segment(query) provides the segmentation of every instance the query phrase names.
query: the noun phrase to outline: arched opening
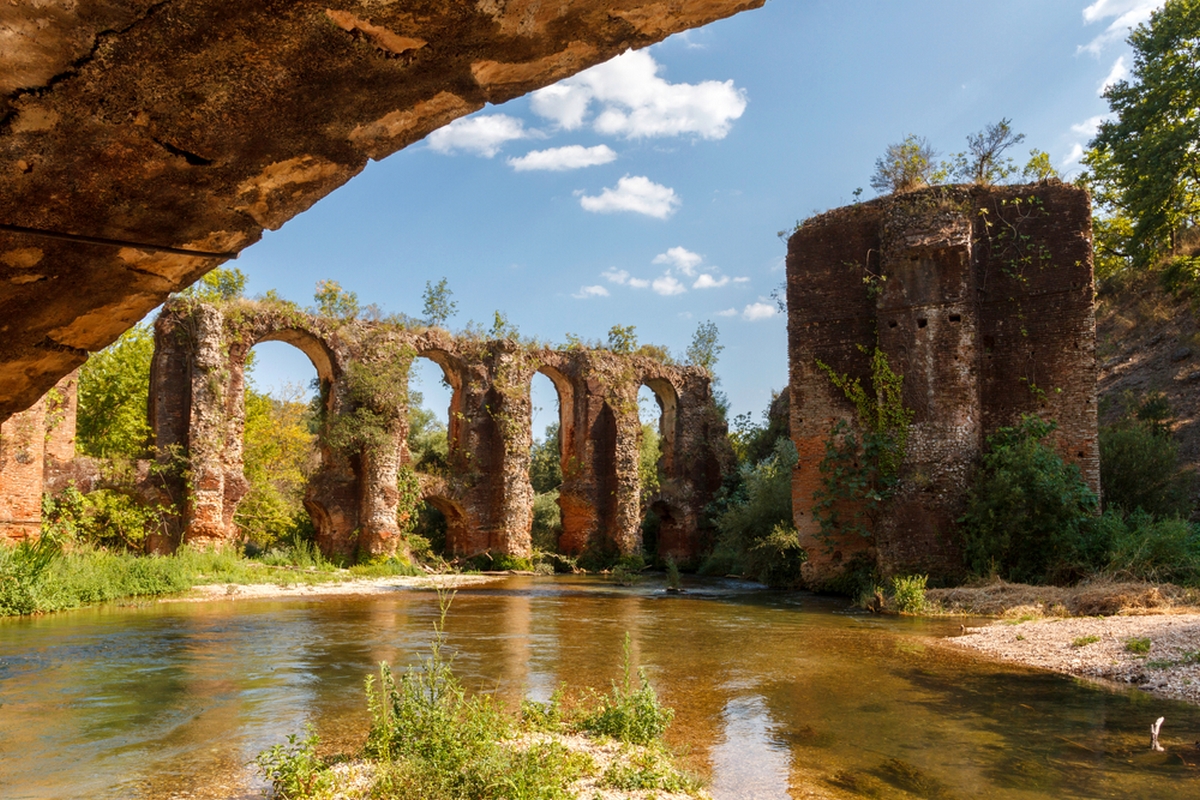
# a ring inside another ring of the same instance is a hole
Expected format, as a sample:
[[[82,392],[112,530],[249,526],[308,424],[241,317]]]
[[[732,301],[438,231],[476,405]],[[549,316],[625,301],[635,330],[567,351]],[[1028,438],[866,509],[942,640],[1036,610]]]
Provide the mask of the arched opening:
[[[618,481],[616,472],[617,422],[612,408],[605,401],[591,427],[590,436],[592,452],[592,473],[596,488],[595,528],[601,539],[601,546],[607,549],[611,544],[611,537],[615,531]]]
[[[448,361],[442,353],[438,359],[428,353],[413,359],[409,374],[408,403],[408,434],[407,438],[408,464],[419,474],[447,477],[450,469],[451,431],[456,391]]]
[[[232,511],[232,519],[249,551],[278,551],[292,560],[301,551],[315,553],[316,525],[313,517],[322,513],[305,501],[310,480],[321,467],[323,456],[318,439],[332,377],[332,362],[323,345],[310,335],[295,331],[281,331],[264,335],[245,355],[242,372],[240,451],[244,493]]]
[[[457,502],[440,494],[430,494],[422,498],[416,510],[414,522],[408,533],[410,546],[415,556],[422,559],[437,557],[449,558],[455,555],[454,542],[462,540],[465,527],[465,516],[462,509]]]
[[[664,538],[664,531],[669,533],[677,522],[662,497],[674,475],[674,458],[677,418],[677,396],[673,386],[667,380],[652,378],[646,380],[639,388],[638,399],[639,419],[640,425],[638,474],[639,480],[642,543],[644,552],[649,556],[659,555]]]
[[[573,424],[564,397],[570,397],[570,387],[565,377],[552,367],[543,367],[532,376],[530,388],[531,407],[531,429],[530,482],[534,493],[531,535],[533,548],[548,553],[558,553],[563,528],[560,498],[568,452],[568,440],[573,437]]]

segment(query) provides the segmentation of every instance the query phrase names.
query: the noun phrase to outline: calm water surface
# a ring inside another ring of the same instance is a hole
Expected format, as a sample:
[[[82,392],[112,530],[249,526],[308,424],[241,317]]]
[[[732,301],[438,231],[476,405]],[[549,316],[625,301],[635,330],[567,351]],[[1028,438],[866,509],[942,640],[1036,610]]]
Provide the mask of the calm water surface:
[[[683,596],[667,595],[653,579],[627,590],[584,578],[514,578],[457,593],[446,628],[458,672],[469,687],[495,692],[514,706],[524,696],[545,700],[559,683],[604,688],[618,675],[624,634],[630,633],[633,653],[676,716],[670,735],[719,800],[835,796],[973,798],[1200,798],[1200,708],[984,661],[930,644],[932,637],[958,632],[959,621],[916,621],[842,613],[844,602],[765,591],[733,582],[696,582]],[[399,592],[382,597],[168,604],[88,610],[29,620],[0,621],[0,798],[259,798],[262,785],[249,764],[257,752],[312,724],[330,746],[350,751],[362,743],[368,723],[362,681],[383,660],[404,666],[423,656],[437,613],[437,596],[427,592]],[[1162,715],[1167,754],[1148,753],[1148,726]]]

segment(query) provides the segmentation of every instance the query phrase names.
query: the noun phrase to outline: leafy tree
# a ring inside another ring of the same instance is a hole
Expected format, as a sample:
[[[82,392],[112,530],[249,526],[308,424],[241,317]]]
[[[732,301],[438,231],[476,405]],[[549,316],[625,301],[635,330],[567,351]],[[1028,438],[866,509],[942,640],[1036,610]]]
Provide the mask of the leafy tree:
[[[540,442],[534,442],[531,453],[530,481],[535,492],[540,495],[556,490],[561,484],[563,478],[561,469],[560,428],[557,422],[546,427],[544,439]]]
[[[1058,171],[1053,167],[1049,153],[1035,148],[1030,151],[1030,158],[1023,169],[1022,176],[1026,181],[1037,182],[1060,177]]]
[[[235,521],[250,538],[263,546],[304,532],[311,524],[303,500],[309,477],[317,463],[316,437],[312,431],[312,407],[298,387],[291,388],[282,399],[269,396],[247,386],[244,399],[245,419],[243,447],[244,473],[250,485],[249,491],[237,508]]]
[[[519,339],[520,334],[517,326],[510,322],[507,315],[498,310],[495,310],[493,324],[488,333],[490,339],[511,339],[515,340]]]
[[[1163,253],[1176,252],[1180,231],[1197,224],[1200,213],[1200,87],[1200,0],[1169,0],[1131,33],[1128,41],[1135,53],[1131,79],[1115,82],[1104,94],[1116,119],[1103,121],[1084,161],[1098,181],[1111,184],[1117,203],[1132,220],[1130,240],[1132,258],[1136,266],[1147,266]]]
[[[635,330],[636,326],[631,325],[627,326],[613,325],[608,332],[607,339],[608,347],[612,352],[620,354],[630,354],[638,349],[638,342]]]
[[[429,327],[443,327],[447,321],[457,313],[458,307],[456,302],[452,299],[453,293],[448,287],[447,280],[444,276],[435,285],[427,280],[423,296],[423,313],[425,322]]]
[[[148,418],[148,398],[150,379],[150,368],[154,347],[153,333],[149,325],[141,323],[128,330],[109,347],[90,356],[80,373],[78,389],[77,445],[82,454],[107,458],[116,457],[137,458],[144,455],[150,433]]]
[[[1001,182],[1018,171],[1012,159],[1003,155],[1006,150],[1024,140],[1026,135],[1014,133],[1011,127],[1011,120],[1003,117],[999,122],[987,125],[984,130],[967,136],[968,152],[956,154],[953,170],[955,176],[978,185],[991,185]]]
[[[180,295],[211,303],[234,299],[243,295],[247,277],[241,270],[235,267],[218,267],[205,274],[196,282],[180,293]]]
[[[661,489],[662,477],[659,467],[662,455],[661,446],[661,437],[655,425],[642,423],[639,444],[639,455],[638,470],[641,496],[643,504],[652,496],[658,494]]]
[[[937,154],[925,137],[909,134],[902,142],[890,144],[884,156],[876,160],[875,171],[870,180],[870,185],[882,194],[906,192],[944,181],[949,173],[945,167],[935,163]]]
[[[711,374],[714,370],[719,354],[725,347],[719,343],[719,332],[717,326],[711,321],[700,322],[686,353],[687,362],[702,367]]]
[[[966,512],[961,519],[967,567],[980,575],[994,572],[1004,579],[1015,582],[1038,583],[1075,579],[1103,557],[1103,547],[1090,539],[1098,503],[1094,494],[1085,484],[1077,466],[1067,464],[1044,440],[1055,430],[1056,424],[1026,415],[1016,427],[1002,428],[989,438],[987,450],[969,488]]]
[[[1120,509],[1124,514],[1140,510],[1156,518],[1187,517],[1192,511],[1195,472],[1181,467],[1178,448],[1171,436],[1172,411],[1164,395],[1156,393],[1146,397],[1122,419],[1114,424],[1102,427],[1099,434],[1101,479],[1105,509]]]
[[[349,321],[355,319],[359,315],[360,309],[356,292],[344,290],[337,281],[324,280],[317,283],[314,298],[318,312],[322,315],[327,317]]]

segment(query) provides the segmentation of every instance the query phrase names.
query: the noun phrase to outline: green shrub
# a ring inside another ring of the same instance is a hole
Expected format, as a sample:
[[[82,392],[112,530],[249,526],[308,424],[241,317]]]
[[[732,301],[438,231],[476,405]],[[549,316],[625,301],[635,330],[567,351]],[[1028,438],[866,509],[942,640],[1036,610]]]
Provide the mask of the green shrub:
[[[275,796],[281,800],[303,800],[325,796],[333,786],[333,777],[326,765],[315,755],[315,748],[320,740],[310,726],[303,740],[294,734],[288,735],[288,745],[277,744],[258,754],[255,761],[261,773],[271,782]]]
[[[894,576],[890,583],[890,602],[896,611],[906,614],[921,614],[927,606],[926,593],[927,575],[914,575],[912,576]]]
[[[1144,655],[1148,654],[1152,643],[1151,639],[1142,637],[1135,637],[1126,640],[1124,649],[1128,652],[1140,655]]]
[[[610,693],[600,697],[598,707],[582,719],[581,728],[589,733],[606,736],[631,744],[647,745],[660,738],[668,727],[673,717],[673,710],[661,705],[643,670],[638,671],[638,684],[635,688],[631,673],[631,653],[630,636],[626,634],[624,646],[623,678],[620,684],[614,681]]]
[[[1066,464],[1051,446],[1042,441],[1055,429],[1054,423],[1026,415],[1016,427],[1001,429],[988,439],[987,450],[968,490],[966,512],[961,519],[967,568],[979,574],[994,572],[1007,581],[1029,583],[1077,579],[1103,558],[1103,547],[1093,540],[1096,497],[1083,481],[1078,467]]]
[[[535,495],[533,505],[533,516],[531,532],[532,545],[537,549],[548,552],[557,550],[559,538],[562,532],[561,513],[558,501],[559,493],[557,488],[547,492]]]
[[[800,565],[807,559],[792,523],[791,475],[797,459],[796,450],[790,439],[778,439],[770,457],[755,465],[742,466],[742,482],[738,496],[727,499],[724,510],[716,517],[717,539],[713,554],[700,569],[707,574],[738,572],[771,586],[793,586],[800,580]]]
[[[1151,420],[1127,420],[1101,428],[1099,437],[1101,478],[1105,508],[1132,512],[1139,509],[1157,517],[1187,516],[1191,514],[1195,475],[1193,471],[1180,469],[1178,447],[1168,433]]]
[[[1178,518],[1157,520],[1147,512],[1140,510],[1126,516],[1110,511],[1096,522],[1097,539],[1102,541],[1106,554],[1105,571],[1115,576],[1150,581],[1170,581],[1187,584],[1200,583],[1200,532],[1194,524]]]

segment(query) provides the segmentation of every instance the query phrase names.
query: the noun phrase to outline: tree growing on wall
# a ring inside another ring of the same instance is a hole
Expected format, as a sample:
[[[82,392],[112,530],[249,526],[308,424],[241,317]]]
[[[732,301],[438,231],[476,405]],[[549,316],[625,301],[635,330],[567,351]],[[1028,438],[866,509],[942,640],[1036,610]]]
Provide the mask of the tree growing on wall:
[[[348,321],[356,318],[359,314],[360,310],[358,298],[355,292],[344,290],[337,281],[323,280],[317,283],[314,296],[318,313],[326,317]]]
[[[968,148],[966,152],[955,154],[953,165],[953,176],[978,185],[993,185],[1004,181],[1019,171],[1012,158],[1004,155],[1005,151],[1024,140],[1026,135],[1016,133],[1011,127],[1011,120],[1003,117],[999,122],[987,125],[982,132],[967,135]]]
[[[457,302],[452,299],[453,293],[449,288],[447,278],[443,277],[435,285],[427,280],[423,296],[423,315],[425,324],[431,327],[441,327],[458,312]]]
[[[725,347],[719,343],[719,331],[715,323],[706,320],[698,325],[685,355],[688,363],[702,367],[712,375],[720,353]]]
[[[870,185],[881,194],[906,192],[944,181],[948,174],[946,167],[936,162],[937,155],[927,138],[910,133],[902,142],[890,144],[884,156],[876,160],[875,171],[870,180]]]
[[[615,325],[609,329],[607,336],[607,346],[612,352],[620,354],[630,354],[638,350],[638,341],[636,333],[636,326],[631,325],[627,326]]]

